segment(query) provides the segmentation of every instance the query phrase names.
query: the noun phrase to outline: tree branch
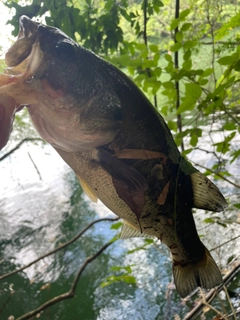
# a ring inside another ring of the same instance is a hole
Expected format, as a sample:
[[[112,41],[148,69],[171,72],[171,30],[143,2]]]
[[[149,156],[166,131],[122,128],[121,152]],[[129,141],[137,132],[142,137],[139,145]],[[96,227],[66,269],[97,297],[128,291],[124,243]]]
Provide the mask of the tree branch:
[[[182,319],[184,320],[194,320],[200,313],[206,302],[209,304],[215,297],[223,288],[223,286],[227,286],[229,283],[236,275],[240,270],[240,261],[239,259],[236,263],[235,267],[224,277],[223,278],[223,285],[220,286],[209,291],[209,293],[205,295],[205,297],[204,301],[202,300]]]
[[[80,237],[93,225],[99,222],[106,221],[116,221],[120,219],[121,218],[117,217],[115,218],[103,218],[93,221],[89,224],[75,236],[71,239],[63,244],[62,244],[57,248],[52,250],[45,254],[34,260],[28,264],[20,268],[13,271],[0,276],[0,280],[4,279],[8,277],[24,270],[28,268],[32,265],[48,256],[49,256],[66,247],[75,241]]]
[[[199,43],[205,45],[221,44],[232,45],[236,45],[236,46],[240,44],[240,42],[223,41],[219,41],[211,42],[213,41],[207,42],[202,41],[202,42]]]
[[[36,171],[38,175],[40,180],[42,180],[42,177],[40,171],[39,172],[38,168],[33,159],[29,152],[28,151],[28,155]]]
[[[223,246],[230,242],[231,242],[239,238],[240,236],[240,235],[239,235],[235,237],[230,239],[219,245],[211,249],[210,251],[214,251],[214,250],[218,249]]]
[[[197,163],[191,160],[191,164],[192,162],[193,164],[202,168],[206,170],[219,177],[230,184],[237,188],[240,188],[240,185],[237,184],[226,178],[222,175],[216,172],[215,172],[211,169]]]
[[[180,95],[179,80],[177,80],[175,81],[176,99],[176,108],[178,111],[178,109],[180,105]],[[177,69],[179,69],[179,52],[178,50],[174,52],[174,67]],[[180,5],[180,0],[176,0],[175,7],[175,19],[178,19],[179,17]],[[182,131],[182,119],[181,114],[177,114],[177,123],[178,129],[181,134]],[[179,30],[177,25],[177,27],[174,30],[174,43],[177,43],[177,41],[176,37]],[[182,153],[184,150],[184,144],[182,139],[181,144]]]
[[[25,138],[12,149],[1,157],[0,156],[0,161],[4,160],[6,158],[11,154],[17,150],[18,149],[19,149],[22,144],[28,141],[44,141],[40,138]]]
[[[76,288],[80,277],[87,266],[90,263],[98,257],[105,250],[114,242],[109,242],[104,245],[94,254],[86,259],[80,268],[75,278],[69,291],[65,293],[59,295],[49,300],[48,301],[37,308],[23,315],[16,319],[17,320],[25,320],[30,318],[38,314],[44,310],[52,305],[57,303],[63,300],[68,299],[74,297]]]

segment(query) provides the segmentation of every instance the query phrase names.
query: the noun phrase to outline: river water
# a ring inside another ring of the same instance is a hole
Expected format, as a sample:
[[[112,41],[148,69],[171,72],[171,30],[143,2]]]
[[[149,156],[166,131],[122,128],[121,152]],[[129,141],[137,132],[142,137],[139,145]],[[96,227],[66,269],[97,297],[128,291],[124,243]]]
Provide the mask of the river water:
[[[0,275],[21,267],[69,240],[95,219],[107,217],[115,217],[104,205],[91,203],[81,189],[75,176],[54,150],[50,146],[39,143],[34,145],[28,142],[0,163]],[[78,283],[75,297],[53,305],[36,317],[41,319],[62,320],[66,319],[77,320],[146,320],[179,319],[174,315],[179,315],[181,319],[192,308],[195,295],[190,300],[181,300],[175,292],[172,280],[170,255],[164,245],[156,241],[150,244],[145,239],[117,240],[95,260],[87,266]],[[0,281],[0,320],[14,319],[34,309],[55,296],[68,291],[78,270],[87,257],[92,255],[108,241],[118,234],[120,229],[111,229],[112,222],[103,221],[94,225],[76,241],[67,247],[41,260],[25,270]],[[225,227],[218,223],[208,224],[201,222],[207,215],[202,211],[197,211],[194,216],[201,236],[209,249],[213,248],[239,235],[238,212],[231,207],[225,213],[215,214],[221,223],[227,220],[232,222]],[[240,245],[239,238],[215,250],[213,254],[217,262],[222,268],[226,268],[227,262],[240,254]],[[221,190],[237,203],[239,190],[229,189],[228,184],[221,184]],[[215,302],[215,306],[230,313],[230,306],[222,293]],[[109,276],[122,276],[124,272],[127,280],[135,278],[136,282],[128,283],[120,279],[109,285],[100,285],[107,282]],[[231,283],[231,291],[240,293],[240,276]],[[196,153],[191,156],[208,165],[211,160]],[[214,312],[205,313],[206,319],[212,319]],[[233,298],[232,303],[239,308],[239,300]],[[127,254],[131,250],[132,254]]]

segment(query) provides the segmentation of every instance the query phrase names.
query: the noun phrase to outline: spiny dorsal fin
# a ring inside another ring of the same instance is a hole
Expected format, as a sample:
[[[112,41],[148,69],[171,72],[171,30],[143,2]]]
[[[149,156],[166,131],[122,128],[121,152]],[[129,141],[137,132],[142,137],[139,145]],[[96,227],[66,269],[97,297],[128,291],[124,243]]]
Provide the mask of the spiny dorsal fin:
[[[193,191],[194,199],[193,198],[195,208],[203,209],[218,212],[224,210],[228,205],[225,199],[215,184],[211,182],[208,178],[198,171],[190,175],[191,178]]]
[[[96,203],[98,200],[98,198],[95,193],[92,189],[82,178],[77,175],[78,178],[82,188],[85,193],[89,198],[92,201]]]

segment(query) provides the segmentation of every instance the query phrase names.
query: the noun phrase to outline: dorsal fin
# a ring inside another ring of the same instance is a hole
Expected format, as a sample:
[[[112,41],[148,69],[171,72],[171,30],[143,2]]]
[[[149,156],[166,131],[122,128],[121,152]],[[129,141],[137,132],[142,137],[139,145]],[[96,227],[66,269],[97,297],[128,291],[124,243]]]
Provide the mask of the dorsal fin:
[[[190,175],[192,183],[193,193],[193,199],[194,207],[196,208],[208,210],[218,212],[224,210],[227,206],[228,205],[225,199],[215,184],[211,182],[208,178],[198,171]]]
[[[82,188],[85,193],[89,198],[92,201],[96,203],[98,201],[98,197],[97,196],[93,190],[81,177],[77,175],[78,178]]]

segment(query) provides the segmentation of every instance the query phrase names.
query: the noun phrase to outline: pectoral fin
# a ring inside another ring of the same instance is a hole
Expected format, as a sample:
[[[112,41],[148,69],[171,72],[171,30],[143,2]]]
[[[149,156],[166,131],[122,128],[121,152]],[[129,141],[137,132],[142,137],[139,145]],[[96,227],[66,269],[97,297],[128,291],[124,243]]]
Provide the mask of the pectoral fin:
[[[118,195],[131,209],[135,214],[138,220],[140,219],[141,215],[145,202],[145,190],[147,190],[147,185],[145,179],[140,172],[135,169],[134,167],[129,165],[115,157],[112,153],[102,148],[99,148],[99,160],[100,164],[112,177],[113,184],[116,190]]]
[[[96,203],[98,200],[98,198],[93,190],[81,177],[77,175],[78,178],[82,188],[85,193],[89,198],[92,201]]]

